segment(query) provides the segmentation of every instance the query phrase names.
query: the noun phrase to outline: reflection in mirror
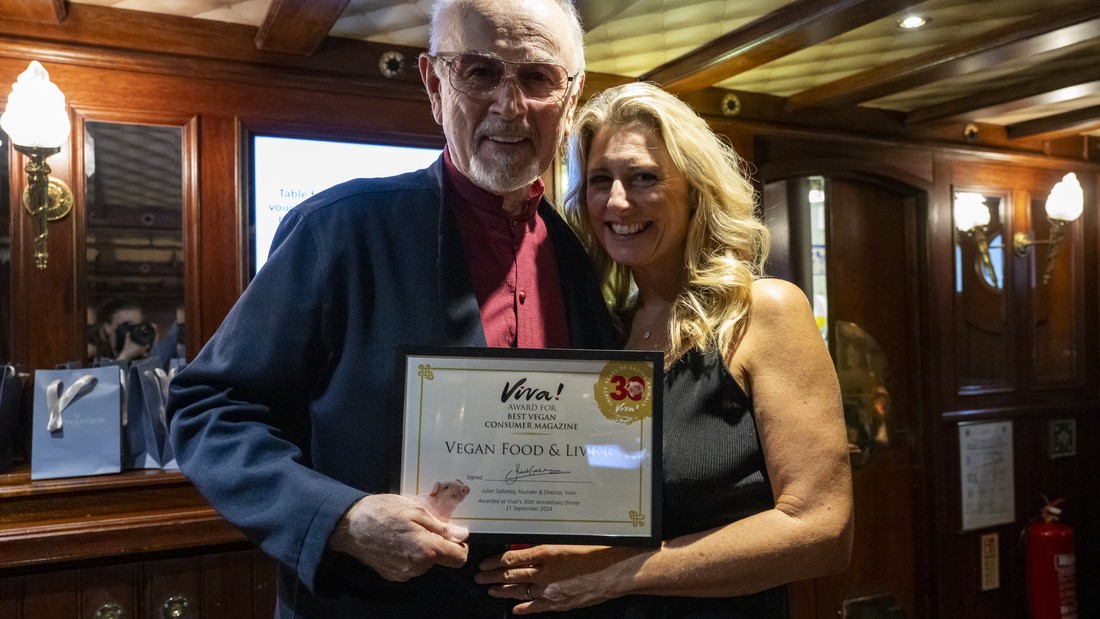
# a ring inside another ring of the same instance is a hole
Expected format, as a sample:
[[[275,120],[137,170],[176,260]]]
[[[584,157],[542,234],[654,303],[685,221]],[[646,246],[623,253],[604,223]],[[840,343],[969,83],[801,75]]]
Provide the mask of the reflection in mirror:
[[[1034,237],[1041,240],[1032,244],[1027,254],[1031,265],[1030,289],[1032,308],[1031,316],[1032,370],[1038,380],[1045,383],[1055,383],[1075,380],[1081,373],[1081,352],[1078,348],[1079,333],[1083,326],[1082,319],[1085,315],[1078,263],[1081,255],[1077,226],[1066,226],[1059,244],[1052,249],[1049,239],[1057,234],[1055,225],[1047,217],[1045,200],[1030,200],[1031,219]]]
[[[809,189],[807,196],[810,214],[811,270],[811,287],[810,296],[815,320],[824,340],[828,343],[829,321],[828,306],[826,222],[827,216],[825,186],[825,178],[820,176],[810,176],[809,181]]]
[[[886,386],[888,364],[884,351],[874,338],[855,323],[837,320],[835,326],[837,374],[840,384],[849,444],[859,448],[859,454],[853,454],[852,463],[858,465],[865,464],[875,450],[889,445],[890,394]]]
[[[956,192],[955,197],[954,214],[956,231],[973,242],[974,258],[973,267],[987,285],[996,288],[1002,288],[1004,284],[1004,244],[1002,238],[1000,222],[1001,198],[994,196],[988,196],[975,192]],[[962,257],[964,242],[960,239],[956,246],[956,291],[960,293],[964,282],[962,270],[969,267]]]
[[[957,362],[956,373],[960,393],[994,387],[1006,387],[1010,381],[1006,299],[1004,293],[1006,256],[1003,243],[1004,215],[1008,210],[1008,193],[958,190],[955,194],[955,301]]]
[[[86,298],[88,309],[88,360],[141,358],[156,355],[164,361],[183,356],[183,212],[183,131],[182,127],[90,121],[84,123],[84,152],[86,223]]]
[[[764,211],[764,220],[772,235],[771,249],[765,269],[769,275],[796,283],[804,291],[811,302],[815,319],[824,340],[829,343],[829,332],[827,223],[829,216],[827,205],[827,183],[825,177],[815,175],[768,183],[764,189],[763,201],[767,206]]]

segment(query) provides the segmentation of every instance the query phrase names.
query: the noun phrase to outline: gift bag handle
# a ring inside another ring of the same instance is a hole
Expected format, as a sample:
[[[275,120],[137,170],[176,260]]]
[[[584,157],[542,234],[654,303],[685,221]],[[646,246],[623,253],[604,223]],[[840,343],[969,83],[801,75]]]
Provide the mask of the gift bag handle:
[[[48,432],[55,432],[62,429],[62,413],[72,402],[82,395],[93,389],[97,382],[96,376],[86,375],[78,379],[62,392],[61,387],[62,381],[57,379],[48,384],[46,388],[47,405],[49,410],[49,417],[47,427]]]

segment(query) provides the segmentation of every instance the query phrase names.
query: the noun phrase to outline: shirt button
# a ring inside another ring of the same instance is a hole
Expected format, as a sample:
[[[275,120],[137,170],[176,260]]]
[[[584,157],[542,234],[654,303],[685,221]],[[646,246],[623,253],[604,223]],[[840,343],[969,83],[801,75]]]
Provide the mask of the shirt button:
[[[525,299],[526,295],[524,291],[520,291],[518,294],[519,301],[522,305],[525,301]]]

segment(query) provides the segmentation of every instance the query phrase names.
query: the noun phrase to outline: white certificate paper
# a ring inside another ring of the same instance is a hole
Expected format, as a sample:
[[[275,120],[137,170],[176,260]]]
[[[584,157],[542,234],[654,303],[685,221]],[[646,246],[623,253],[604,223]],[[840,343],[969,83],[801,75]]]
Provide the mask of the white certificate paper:
[[[462,348],[404,350],[405,404],[398,493],[423,501],[433,510],[470,529],[472,538],[479,541],[582,543],[656,545],[660,537],[660,418],[664,359],[661,354],[632,351],[580,351]]]

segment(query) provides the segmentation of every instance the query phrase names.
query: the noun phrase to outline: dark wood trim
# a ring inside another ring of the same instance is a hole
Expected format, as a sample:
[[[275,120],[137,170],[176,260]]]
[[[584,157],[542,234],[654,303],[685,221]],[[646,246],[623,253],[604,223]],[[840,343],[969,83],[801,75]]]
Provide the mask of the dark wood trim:
[[[677,93],[690,92],[709,87],[730,77],[788,55],[919,3],[915,0],[797,0],[642,75],[639,80],[657,82],[666,89]]]
[[[1037,136],[1044,136],[1048,138],[1062,137],[1100,129],[1100,105],[1021,122],[1006,126],[1005,130],[1010,139],[1014,139]]]
[[[92,518],[81,517],[50,523],[37,523],[14,527],[0,527],[0,542],[5,550],[0,556],[0,570],[73,561],[99,559],[190,548],[244,543],[246,539],[239,531],[220,518],[210,506],[187,509],[164,509]]]
[[[304,55],[312,55],[322,43],[351,0],[273,0],[255,38],[256,48],[265,51]]]
[[[1069,10],[1053,11],[1041,21],[1022,20],[977,36],[938,47],[928,52],[893,62],[791,95],[786,103],[789,112],[815,107],[834,107],[852,105],[959,76],[981,71],[1019,59],[1064,48],[1100,36],[1100,6],[1090,2],[1084,6],[1074,6]]]
[[[8,504],[20,498],[70,494],[77,492],[93,493],[106,490],[156,488],[186,484],[185,478],[178,472],[159,470],[142,470],[128,471],[124,474],[54,479],[31,481],[29,471],[24,470],[0,475],[0,500]],[[5,522],[10,519],[0,517],[0,522]]]
[[[970,96],[916,109],[908,114],[905,121],[909,126],[941,121],[973,119],[977,117],[1003,114],[1030,107],[1063,102],[1100,93],[1100,65],[1094,65],[1071,74],[1052,74],[1024,83],[1005,86],[989,90],[979,95]]]
[[[8,18],[42,24],[60,24],[66,19],[68,6],[66,0],[0,0],[0,17]]]
[[[373,43],[333,37],[327,37],[313,55],[308,57],[257,50],[254,43],[256,28],[249,26],[75,3],[71,8],[68,19],[58,27],[46,27],[0,16],[1,50],[5,56],[91,67],[118,69],[204,79],[313,88],[327,92],[345,92],[403,99],[424,96],[415,60],[421,49],[412,47]],[[376,61],[386,51],[398,51],[408,60],[394,79],[383,76]]]
[[[0,515],[0,544],[5,550],[0,555],[0,570],[53,563],[227,544],[240,544],[246,541],[241,533],[219,517],[180,473],[157,470],[128,471],[113,475],[31,481],[29,472],[25,470],[0,476],[0,499],[6,507]]]

